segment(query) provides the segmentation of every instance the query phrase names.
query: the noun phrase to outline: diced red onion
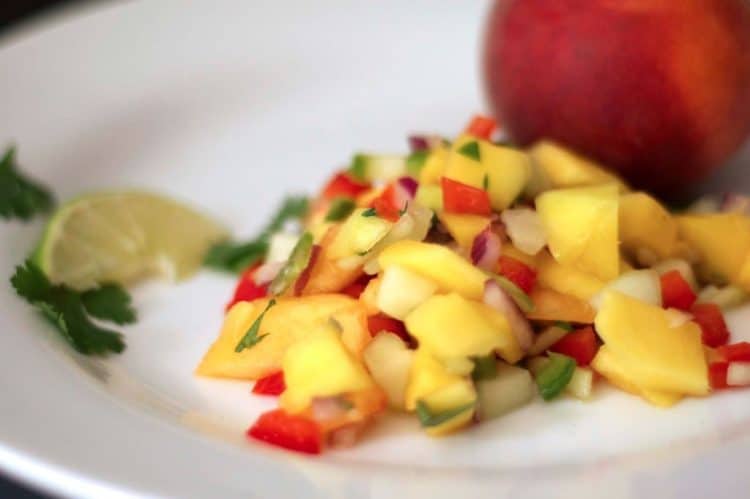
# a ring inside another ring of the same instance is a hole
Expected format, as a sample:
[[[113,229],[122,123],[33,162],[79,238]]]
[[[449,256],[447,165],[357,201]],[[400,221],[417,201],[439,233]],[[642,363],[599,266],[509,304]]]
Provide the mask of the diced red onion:
[[[407,176],[403,176],[405,177],[400,177],[397,181],[398,186],[406,191],[411,199],[415,197],[418,187],[418,182],[414,178]]]
[[[720,208],[722,212],[729,213],[735,213],[750,214],[750,197],[741,194],[733,193],[726,193],[723,197]]]
[[[516,338],[520,347],[523,352],[527,352],[531,347],[534,341],[533,331],[529,322],[512,299],[499,285],[496,281],[489,279],[485,284],[483,298],[483,302],[488,306],[496,310],[504,315],[508,322],[512,332]]]
[[[547,243],[547,237],[538,214],[533,209],[527,208],[518,208],[516,209],[509,209],[502,212],[501,219],[503,222],[508,236],[516,248],[525,253],[531,255],[536,255]]]
[[[261,286],[271,282],[275,278],[287,262],[268,262],[259,267],[255,272],[253,276],[253,280],[255,284]]]
[[[410,135],[408,139],[410,150],[413,152],[428,150],[436,147],[441,144],[443,140],[442,137],[435,135]]]
[[[476,236],[473,242],[470,254],[472,263],[476,266],[484,270],[490,271],[494,271],[500,257],[502,249],[502,245],[500,237],[489,226]]]
[[[341,397],[337,396],[331,396],[329,397],[314,397],[311,403],[311,414],[313,419],[321,423],[338,419],[344,417],[348,410],[346,405],[342,403]]]
[[[742,362],[733,362],[729,364],[727,372],[727,385],[732,386],[746,386],[750,385],[750,363]]]
[[[331,447],[342,448],[352,447],[358,440],[365,427],[364,423],[352,423],[332,431],[328,437],[328,443]]]

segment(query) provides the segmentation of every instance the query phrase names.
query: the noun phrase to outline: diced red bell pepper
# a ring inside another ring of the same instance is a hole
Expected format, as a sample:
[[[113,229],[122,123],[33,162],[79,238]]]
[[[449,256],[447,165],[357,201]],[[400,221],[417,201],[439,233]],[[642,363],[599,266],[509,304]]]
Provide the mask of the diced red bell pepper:
[[[441,180],[444,206],[444,210],[449,213],[482,215],[489,216],[492,210],[488,193],[484,190],[443,177]]]
[[[712,389],[724,389],[729,387],[727,383],[728,370],[729,364],[726,362],[716,362],[709,365],[708,372],[710,385]]]
[[[368,329],[372,337],[382,331],[386,331],[395,334],[408,344],[412,341],[403,322],[399,320],[389,317],[384,314],[378,314],[368,317]]]
[[[254,280],[255,274],[260,265],[260,263],[248,269],[243,273],[238,281],[232,298],[225,308],[228,311],[232,306],[241,301],[251,301],[268,296],[268,283],[261,285],[256,284]]]
[[[673,270],[662,275],[660,279],[661,283],[662,300],[664,308],[674,308],[686,311],[690,310],[697,298],[690,285],[677,270]]]
[[[712,347],[718,347],[727,343],[729,339],[729,332],[721,310],[716,304],[710,303],[700,303],[694,305],[690,310],[693,316],[693,320],[701,326],[702,334],[702,340],[705,345]]]
[[[322,192],[322,196],[326,199],[333,199],[339,197],[355,198],[360,194],[366,191],[370,188],[369,184],[360,182],[353,178],[347,172],[339,172],[332,177]]]
[[[535,285],[537,277],[536,271],[519,260],[502,254],[498,261],[499,274],[511,281],[515,284],[527,294],[531,292]]]
[[[568,333],[555,343],[550,349],[555,352],[574,358],[579,366],[588,366],[595,356],[599,347],[595,331],[591,326],[587,326]]]
[[[282,408],[262,414],[246,433],[249,437],[291,450],[311,454],[320,454],[323,446],[323,436],[318,424],[312,420],[302,416],[287,414]]]
[[[257,380],[252,389],[252,393],[260,395],[280,395],[286,389],[282,370],[264,377]]]
[[[397,203],[395,187],[393,184],[389,184],[378,197],[377,197],[372,201],[370,206],[375,209],[379,217],[392,222],[396,222],[400,217],[400,212],[403,207],[399,207]]]
[[[353,298],[358,299],[369,283],[369,282],[375,277],[367,274],[364,274],[353,283],[343,289],[341,293],[345,294]]]
[[[750,343],[746,342],[740,342],[734,344],[721,346],[717,348],[716,353],[727,362],[750,362]]]
[[[465,133],[484,140],[490,140],[493,133],[497,127],[497,123],[496,120],[490,117],[481,115],[475,115],[467,127]]]
[[[312,246],[308,264],[298,277],[294,285],[294,296],[299,296],[301,295],[311,276],[313,269],[319,258],[322,248],[321,246],[316,244]]]

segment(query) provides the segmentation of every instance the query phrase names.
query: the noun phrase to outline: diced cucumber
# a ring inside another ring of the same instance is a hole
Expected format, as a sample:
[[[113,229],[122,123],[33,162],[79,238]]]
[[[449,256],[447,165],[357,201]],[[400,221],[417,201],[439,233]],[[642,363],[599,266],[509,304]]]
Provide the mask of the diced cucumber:
[[[479,357],[473,359],[474,366],[471,374],[473,381],[487,380],[494,379],[498,373],[498,362],[494,354],[490,354],[490,355]]]
[[[269,248],[266,258],[266,262],[283,262],[287,261],[299,239],[299,235],[297,234],[282,232],[277,232],[270,237]]]
[[[394,155],[384,155],[358,154],[354,156],[351,166],[349,169],[349,173],[358,180],[368,182],[393,180],[399,177],[406,175],[407,171],[406,167],[407,165],[406,157]]]
[[[531,348],[529,349],[528,354],[534,356],[542,354],[569,332],[570,331],[556,325],[548,327],[537,335]]]
[[[394,265],[386,269],[383,273],[376,303],[378,308],[389,316],[402,320],[415,308],[435,293],[438,285],[432,281],[402,267]]]
[[[481,380],[476,383],[479,401],[479,416],[481,420],[486,420],[500,417],[528,403],[535,397],[535,385],[532,377],[528,370],[502,363],[497,364],[497,374],[494,378]]]
[[[748,299],[748,295],[745,291],[738,287],[733,285],[729,285],[721,288],[711,285],[709,285],[700,292],[697,303],[714,303],[722,309],[727,310],[738,306],[744,303]]]
[[[513,300],[520,309],[525,313],[533,312],[534,306],[532,299],[525,292],[511,281],[504,277],[495,274],[491,276],[500,286]]]
[[[407,157],[406,162],[406,170],[409,175],[417,179],[418,179],[421,171],[425,164],[426,160],[429,155],[429,150],[420,150],[412,153]]]
[[[591,396],[593,384],[593,372],[590,368],[576,367],[574,372],[570,380],[565,389],[566,392],[578,399],[583,400],[588,400]]]
[[[286,264],[284,265],[270,285],[269,290],[272,294],[277,295],[282,294],[299,276],[309,264],[312,252],[313,244],[313,238],[311,233],[307,232],[302,235],[292,251]]]
[[[365,273],[372,275],[377,274],[380,270],[380,268],[377,257],[385,248],[398,241],[407,239],[409,240],[422,241],[427,235],[432,223],[433,212],[427,208],[420,206],[412,205],[408,209],[385,237],[378,242],[367,255],[367,261],[364,267]]]
[[[659,275],[656,271],[649,269],[637,270],[627,272],[608,284],[600,291],[590,299],[590,303],[595,310],[599,309],[605,293],[610,290],[616,291],[646,303],[660,307],[662,303],[661,286]]]
[[[365,364],[377,385],[381,387],[387,396],[390,406],[397,409],[403,410],[405,405],[405,393],[413,360],[414,354],[400,338],[393,334],[384,332],[376,335],[363,352],[363,359]]]
[[[555,398],[563,391],[570,381],[576,369],[576,361],[570,357],[560,354],[554,353],[550,353],[548,363],[542,367],[536,376],[536,381],[540,394],[545,401],[549,401]]]
[[[443,212],[443,195],[441,186],[436,184],[435,185],[419,184],[415,198],[415,202],[436,212]]]
[[[333,259],[340,259],[355,256],[363,256],[368,252],[382,239],[388,234],[394,224],[377,216],[362,216],[367,214],[367,209],[360,209],[354,211],[342,225],[329,250],[329,257]]]

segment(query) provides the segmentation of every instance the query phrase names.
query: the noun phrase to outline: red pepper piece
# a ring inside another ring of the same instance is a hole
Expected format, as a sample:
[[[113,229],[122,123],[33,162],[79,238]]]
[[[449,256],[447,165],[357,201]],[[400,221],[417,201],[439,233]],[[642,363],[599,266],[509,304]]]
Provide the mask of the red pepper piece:
[[[311,454],[321,454],[323,444],[322,432],[316,422],[302,416],[288,414],[280,408],[263,414],[258,419],[246,432],[249,437],[291,450]]]
[[[443,177],[441,181],[442,187],[444,206],[445,211],[450,213],[465,214],[472,214],[488,216],[492,211],[489,196],[486,191]]]
[[[728,362],[750,362],[750,343],[746,342],[741,342],[734,344],[721,346],[717,348],[717,354],[719,355]]]
[[[723,389],[728,388],[727,379],[729,363],[725,362],[716,362],[709,365],[708,373],[710,385],[712,389]]]
[[[225,308],[228,311],[232,306],[241,301],[252,301],[261,298],[268,296],[268,283],[261,285],[256,284],[254,280],[255,273],[260,266],[260,263],[248,269],[243,273],[238,281],[232,298]]]
[[[371,202],[371,207],[374,208],[378,216],[384,219],[393,222],[397,222],[401,215],[400,212],[403,207],[399,207],[397,204],[395,187],[393,184],[389,184],[380,195]]]
[[[504,255],[499,258],[499,274],[511,281],[515,284],[527,294],[531,292],[535,285],[537,277],[536,271],[522,262],[514,258]]]
[[[252,393],[260,395],[280,395],[286,389],[282,370],[259,379],[255,383],[252,390]]]
[[[340,293],[345,294],[353,298],[358,299],[369,283],[375,276],[364,274],[359,278],[355,282],[344,288]]]
[[[663,305],[664,308],[674,308],[686,311],[690,310],[696,300],[697,296],[689,284],[677,270],[673,270],[662,275],[660,279]]]
[[[347,172],[339,172],[332,177],[322,192],[322,197],[326,199],[333,199],[339,197],[355,198],[360,194],[366,191],[370,188],[369,184],[360,182],[353,178]]]
[[[496,120],[490,117],[481,115],[475,115],[467,127],[465,133],[484,140],[490,140],[493,133],[498,126]]]
[[[721,310],[716,304],[710,303],[700,303],[693,306],[690,310],[693,316],[693,320],[701,326],[702,334],[702,340],[705,345],[712,347],[718,347],[727,343],[729,339],[729,332],[727,327]]]
[[[568,333],[551,347],[552,351],[574,358],[579,366],[588,366],[595,356],[599,348],[595,331],[591,326],[587,326]]]
[[[411,344],[411,339],[403,322],[399,320],[389,317],[384,314],[378,314],[368,317],[368,329],[372,337],[382,331],[386,331],[395,334],[408,344]]]

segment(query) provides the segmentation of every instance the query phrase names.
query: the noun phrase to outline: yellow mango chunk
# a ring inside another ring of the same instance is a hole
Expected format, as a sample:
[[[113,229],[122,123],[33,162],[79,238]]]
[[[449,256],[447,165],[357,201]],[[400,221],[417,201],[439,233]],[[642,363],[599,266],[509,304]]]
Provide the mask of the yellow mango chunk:
[[[626,193],[620,197],[619,208],[619,235],[622,248],[634,256],[640,249],[647,249],[651,251],[660,259],[666,259],[675,254],[678,242],[678,232],[677,223],[669,212],[654,198],[643,192]]]
[[[419,179],[420,185],[429,185],[439,183],[445,169],[449,153],[447,148],[441,145],[431,150],[425,161],[419,175]]]
[[[363,364],[348,351],[341,339],[340,333],[327,324],[312,332],[288,348],[283,358],[282,367],[286,388],[280,398],[280,405],[286,412],[299,413],[308,408],[313,398],[340,395],[362,391],[374,388],[375,384]]]
[[[615,291],[606,291],[595,321],[596,330],[632,382],[645,389],[691,395],[706,395],[709,390],[707,369],[699,326],[691,320],[677,327],[670,327],[669,313],[660,307],[650,305]]]
[[[502,254],[520,261],[529,267],[533,269],[538,269],[539,265],[538,257],[541,253],[534,255],[530,255],[521,251],[513,245],[509,243],[504,243],[502,249]]]
[[[735,213],[690,215],[677,217],[680,235],[685,242],[699,255],[698,271],[708,280],[717,283],[733,283],[742,287],[746,290],[750,290],[750,270],[743,273],[743,269],[746,265],[750,255],[750,217]]]
[[[532,160],[551,188],[558,188],[588,186],[606,184],[615,184],[621,192],[628,191],[627,185],[616,175],[594,162],[576,154],[572,151],[552,142],[543,141],[534,145],[529,151]]]
[[[606,281],[616,278],[619,274],[618,219],[618,201],[617,186],[613,184],[600,186],[564,189],[547,191],[536,199],[537,212],[548,237],[548,246],[553,257],[563,265],[569,265]]]
[[[452,145],[444,172],[444,177],[481,189],[486,189],[489,195],[492,208],[497,211],[503,210],[510,206],[522,192],[531,177],[531,161],[527,154],[515,149],[496,145],[469,135],[461,135]],[[465,145],[473,142],[477,143],[479,150],[479,161],[459,152]]]
[[[427,434],[434,437],[444,436],[455,432],[471,423],[476,409],[477,393],[473,384],[468,379],[464,379],[460,382],[453,383],[425,396],[421,400],[434,415],[462,408],[467,408],[444,422],[434,426],[425,427],[424,429]]]
[[[574,267],[563,265],[556,261],[547,251],[543,251],[538,255],[537,260],[538,264],[537,271],[537,277],[539,285],[556,291],[560,293],[572,296],[584,301],[588,301],[592,297],[601,290],[605,283],[601,280],[594,276],[581,271]]]
[[[526,314],[529,319],[543,321],[559,321],[586,324],[593,324],[596,312],[588,301],[584,301],[571,295],[563,294],[553,290],[538,286],[531,292],[530,297],[534,305],[533,310]]]
[[[476,356],[485,356],[496,350],[508,363],[516,363],[521,359],[522,353],[517,341],[503,315],[481,303],[469,300],[455,293],[432,296],[411,312],[405,319],[407,330],[418,340],[420,347],[427,349],[439,359],[464,358]]]
[[[641,397],[653,405],[661,407],[669,407],[675,404],[681,400],[682,396],[674,393],[652,390],[643,388],[628,378],[627,374],[621,364],[605,345],[600,348],[592,362],[591,365],[597,372],[603,376],[613,385],[624,391]]]
[[[443,245],[407,240],[402,240],[391,245],[381,252],[378,258],[379,266],[384,269],[393,265],[398,265],[430,279],[438,285],[438,290],[443,293],[456,292],[470,299],[481,300],[484,289],[484,284],[488,277],[480,270],[472,265],[466,260]]]
[[[439,218],[453,238],[454,238],[461,248],[470,250],[477,235],[485,229],[490,223],[490,218],[477,215],[465,214],[440,213]]]
[[[341,228],[341,224],[336,224],[331,226],[324,236],[318,243],[321,247],[320,252],[312,268],[307,282],[301,292],[302,295],[308,295],[332,293],[338,292],[353,282],[361,275],[362,271],[361,267],[344,268],[338,265],[337,261],[332,254],[332,246],[337,239]]]
[[[405,395],[405,408],[409,411],[415,410],[418,401],[442,389],[455,384],[461,384],[468,381],[465,377],[449,372],[444,365],[435,358],[432,353],[423,348],[418,348],[414,353]]]
[[[420,205],[439,213],[443,211],[443,194],[441,185],[437,184],[420,184],[417,190],[415,197],[414,202]]]
[[[238,343],[268,304],[269,299],[261,299],[250,302],[239,302],[230,309],[226,316],[219,336],[206,353],[196,369],[196,374],[204,376],[255,380],[279,371],[284,354],[289,347],[317,327],[333,318],[343,327],[342,339],[347,348],[356,355],[360,354],[370,339],[366,319],[365,309],[358,301],[343,295],[314,295],[297,298],[278,298],[276,306],[270,308],[261,322],[259,335],[268,334],[259,343],[238,353],[235,349]]]

